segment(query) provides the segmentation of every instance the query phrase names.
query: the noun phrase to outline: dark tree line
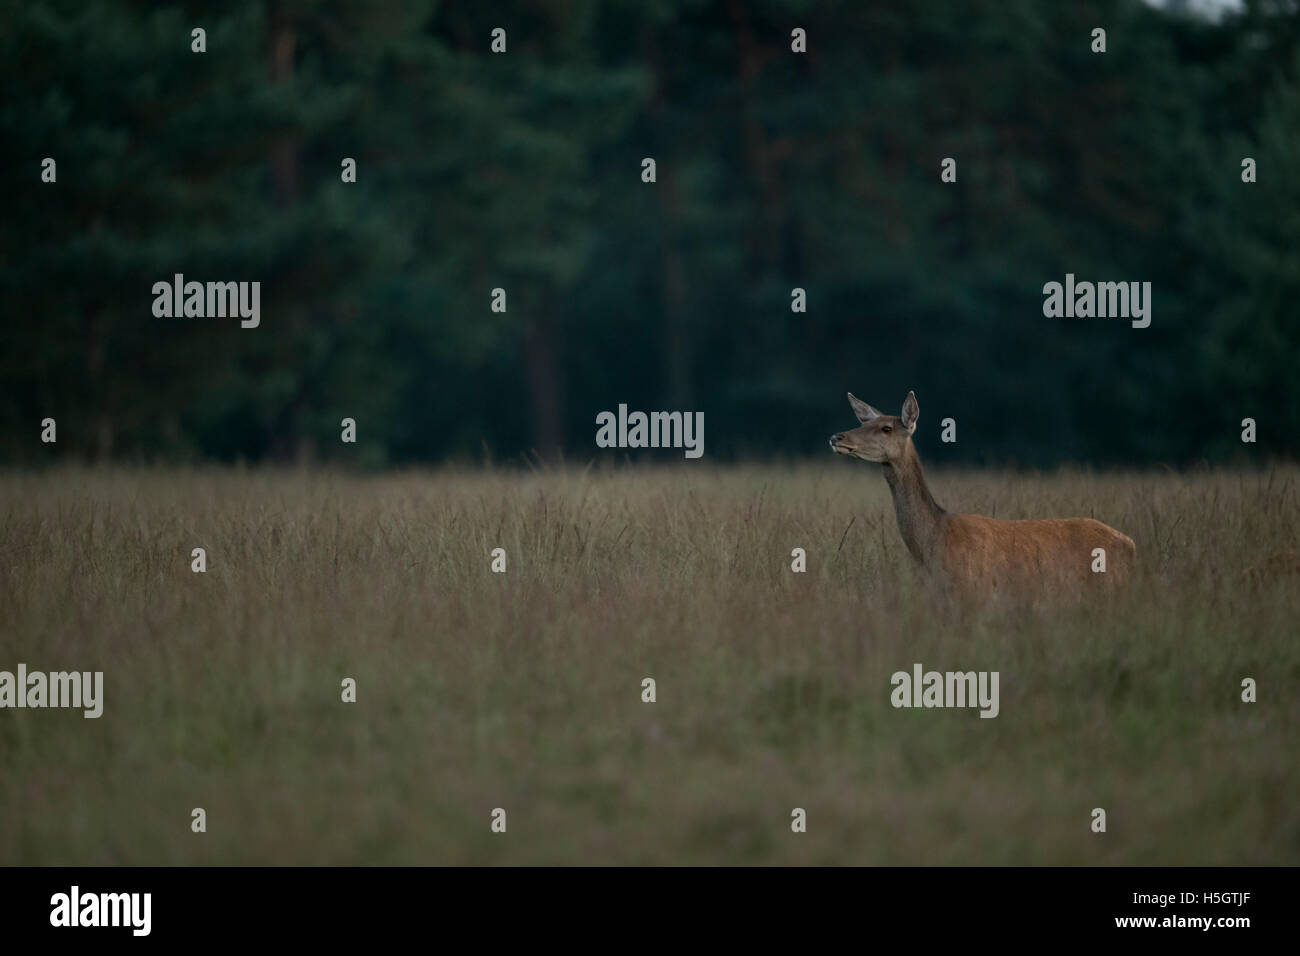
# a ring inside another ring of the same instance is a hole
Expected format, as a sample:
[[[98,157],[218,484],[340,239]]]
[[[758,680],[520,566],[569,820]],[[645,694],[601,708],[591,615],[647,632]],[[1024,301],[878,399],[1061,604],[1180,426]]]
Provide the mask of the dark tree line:
[[[0,356],[0,459],[287,460],[311,456],[384,463],[536,453],[591,458],[597,412],[618,407],[705,411],[708,457],[822,454],[825,434],[849,424],[846,389],[892,411],[910,388],[921,398],[928,457],[977,461],[1183,463],[1241,458],[1240,419],[1259,421],[1257,456],[1295,455],[1300,427],[1300,11],[1294,3],[1254,1],[1218,22],[1155,9],[1136,0],[831,3],[725,0],[467,2],[232,0],[213,15],[206,4],[49,0],[8,6],[0,36],[0,127],[5,187],[0,286],[7,335]],[[263,321],[255,331],[221,319],[154,318],[150,286],[178,272],[199,280],[261,280]],[[1069,273],[1088,280],[1151,281],[1153,324],[1044,318],[1042,286]],[[938,420],[957,418],[958,443],[939,446]],[[58,420],[58,451],[38,441],[44,417]],[[357,419],[358,445],[339,444],[341,418]],[[942,158],[957,159],[957,182],[940,182]],[[792,28],[807,31],[807,53],[791,52]],[[357,182],[341,182],[342,158],[357,160]],[[656,159],[657,182],[641,182],[642,158]],[[1241,181],[1243,157],[1257,161],[1258,182]],[[1091,52],[1093,28],[1106,28],[1107,52]],[[506,29],[506,54],[489,50],[494,28]],[[57,160],[57,182],[41,182],[43,158]],[[807,312],[791,311],[793,288],[806,290]],[[490,310],[492,289],[506,290],[507,311]],[[193,28],[205,30],[206,53],[191,52]]]

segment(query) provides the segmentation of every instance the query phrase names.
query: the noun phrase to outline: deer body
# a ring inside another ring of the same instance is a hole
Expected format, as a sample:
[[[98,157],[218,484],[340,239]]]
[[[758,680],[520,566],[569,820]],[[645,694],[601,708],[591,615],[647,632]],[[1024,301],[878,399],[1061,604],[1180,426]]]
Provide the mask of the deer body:
[[[1131,577],[1136,563],[1136,547],[1129,537],[1092,518],[1037,520],[997,520],[979,515],[946,513],[931,496],[911,437],[920,411],[914,395],[909,392],[901,417],[885,416],[849,394],[849,400],[862,425],[857,429],[830,437],[833,451],[881,464],[892,495],[899,531],[909,552],[923,568],[958,591],[981,597],[1000,593],[1020,597],[1062,596],[1115,587]],[[1097,571],[1097,549],[1104,551],[1105,572]]]

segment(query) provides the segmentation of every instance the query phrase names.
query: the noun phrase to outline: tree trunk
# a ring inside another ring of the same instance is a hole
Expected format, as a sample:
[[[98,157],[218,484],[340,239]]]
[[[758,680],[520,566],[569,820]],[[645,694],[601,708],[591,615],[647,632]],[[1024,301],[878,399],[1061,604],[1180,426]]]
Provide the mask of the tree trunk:
[[[269,78],[273,84],[288,83],[293,77],[296,45],[296,29],[284,0],[270,0],[268,7],[269,38],[268,55]],[[296,202],[299,186],[299,172],[296,140],[292,133],[286,132],[277,137],[271,145],[270,162],[274,201],[277,208],[284,209]],[[271,458],[281,461],[302,460],[300,429],[301,417],[299,411],[305,400],[300,379],[298,391],[279,418],[281,425],[272,427],[267,452]],[[296,324],[297,315],[282,314],[282,322]],[[293,330],[291,325],[281,329],[281,336],[292,336]]]
[[[764,271],[778,265],[784,204],[775,168],[776,164],[773,147],[768,142],[756,113],[757,81],[766,57],[755,37],[747,8],[741,0],[729,0],[728,9],[736,34],[741,123],[744,139],[744,154],[760,198],[755,231],[751,233],[750,247]]]
[[[97,401],[95,412],[94,460],[102,465],[111,458],[114,441],[114,430],[112,409],[113,399],[105,382],[103,372],[105,361],[105,345],[101,327],[101,310],[97,305],[88,311],[87,324],[86,376],[92,401]]]
[[[269,8],[270,14],[269,74],[272,82],[276,84],[288,82],[293,76],[296,41],[296,31],[282,0],[272,0]],[[292,135],[284,134],[276,139],[271,154],[272,177],[277,205],[283,207],[292,203],[298,194],[299,173],[296,151],[296,144]]]
[[[553,331],[545,318],[530,317],[525,323],[524,336],[525,362],[532,408],[534,450],[543,460],[557,460],[561,455],[560,391]]]
[[[659,154],[656,158],[657,185],[663,213],[661,261],[662,265],[662,316],[665,344],[663,359],[666,373],[667,402],[668,408],[689,411],[694,401],[691,372],[692,352],[688,324],[685,269],[677,237],[681,214],[680,194],[674,169],[665,156]],[[650,114],[661,128],[667,122],[663,91],[665,86],[664,67],[656,36],[652,27],[645,26],[641,38],[641,44],[646,60],[650,65],[654,82],[648,105]]]

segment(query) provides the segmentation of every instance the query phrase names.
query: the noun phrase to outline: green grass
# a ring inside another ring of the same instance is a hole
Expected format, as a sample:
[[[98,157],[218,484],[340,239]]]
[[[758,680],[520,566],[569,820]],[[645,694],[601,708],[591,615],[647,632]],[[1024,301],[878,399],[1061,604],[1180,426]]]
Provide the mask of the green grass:
[[[0,474],[0,668],[104,670],[105,714],[96,721],[67,710],[0,710],[0,864],[777,864],[1294,864],[1300,861],[1300,693],[1299,470],[1148,474],[937,472],[929,482],[946,508],[1009,517],[1095,516],[1135,538],[1141,567],[1139,585],[1110,605],[1044,610],[937,608],[913,576],[878,468],[831,459],[808,466],[410,473],[376,477],[293,471],[78,470]],[[1000,717],[980,720],[974,710],[894,710],[889,675],[918,661],[928,669],[1000,671]],[[808,573],[790,572],[791,548],[807,548]],[[790,833],[791,808],[807,809],[808,833]],[[508,573],[491,574],[489,551],[506,548]],[[1259,681],[1259,703],[1239,701],[1245,676]],[[191,573],[190,550],[207,548],[208,573]],[[208,833],[190,832],[191,808],[207,809]],[[1091,808],[1107,809],[1108,833],[1090,832]],[[357,679],[358,703],[340,702],[340,680]],[[490,812],[506,808],[508,833],[490,833]],[[641,679],[656,678],[658,702],[641,703]]]

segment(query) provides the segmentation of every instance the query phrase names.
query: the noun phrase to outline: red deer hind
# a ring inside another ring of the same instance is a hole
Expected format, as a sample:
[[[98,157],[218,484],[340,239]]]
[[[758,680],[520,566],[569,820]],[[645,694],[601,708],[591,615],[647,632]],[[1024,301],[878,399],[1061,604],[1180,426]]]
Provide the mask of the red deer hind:
[[[999,520],[973,514],[954,514],[943,510],[930,495],[912,439],[920,412],[914,393],[909,392],[899,417],[885,415],[848,393],[848,400],[861,426],[830,437],[832,451],[882,465],[892,496],[899,529],[906,547],[918,563],[960,592],[980,596],[1003,593],[1015,597],[1063,597],[1123,583],[1132,576],[1136,562],[1135,544],[1129,537],[1092,518],[1040,520]],[[1098,559],[1097,548],[1104,552],[1104,573]]]

